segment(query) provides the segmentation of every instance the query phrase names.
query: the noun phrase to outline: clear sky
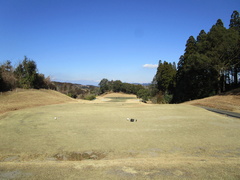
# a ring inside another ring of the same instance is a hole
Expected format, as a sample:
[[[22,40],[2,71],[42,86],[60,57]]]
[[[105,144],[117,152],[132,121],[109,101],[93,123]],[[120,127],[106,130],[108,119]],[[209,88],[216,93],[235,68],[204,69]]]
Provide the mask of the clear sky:
[[[39,72],[46,76],[50,76],[52,80],[61,81],[75,82],[83,84],[98,84],[101,79],[106,78],[110,80],[121,80],[122,82],[147,83],[151,82],[156,72],[156,66],[159,60],[178,63],[180,57],[184,52],[186,41],[192,34],[195,38],[203,28],[207,33],[212,25],[216,23],[217,19],[222,19],[224,26],[228,28],[231,15],[234,10],[240,11],[240,0],[0,0],[0,63],[8,60],[12,61],[13,65],[17,65],[26,56],[30,59],[34,60],[37,64]]]

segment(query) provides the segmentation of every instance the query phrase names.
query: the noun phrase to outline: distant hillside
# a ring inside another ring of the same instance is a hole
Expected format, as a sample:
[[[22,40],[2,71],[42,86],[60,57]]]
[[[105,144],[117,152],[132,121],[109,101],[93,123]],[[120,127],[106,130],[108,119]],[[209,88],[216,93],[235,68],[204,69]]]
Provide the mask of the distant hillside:
[[[52,82],[56,88],[56,90],[62,93],[70,96],[74,98],[80,98],[80,99],[85,97],[86,95],[91,93],[95,91],[97,88],[96,86],[88,85],[75,84],[71,83],[63,82],[58,82],[54,81]]]
[[[3,93],[0,94],[0,114],[3,113],[10,111],[27,108],[32,107],[45,105],[56,104],[71,102],[77,101],[59,92],[51,90],[47,90],[43,89],[38,90],[32,89],[28,90],[24,89],[16,89],[16,90]]]
[[[152,84],[150,83],[133,83],[132,84],[137,85],[148,86]]]
[[[183,103],[184,104],[196,105],[210,107],[218,109],[226,110],[240,113],[240,88],[238,88],[231,91],[224,93],[223,94],[214,96],[201,99],[190,101]]]

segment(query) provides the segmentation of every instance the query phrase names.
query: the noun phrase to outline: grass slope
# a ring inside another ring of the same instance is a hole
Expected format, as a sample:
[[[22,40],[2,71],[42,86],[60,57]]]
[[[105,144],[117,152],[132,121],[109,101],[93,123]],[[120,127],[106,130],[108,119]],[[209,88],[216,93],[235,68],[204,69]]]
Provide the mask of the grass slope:
[[[240,88],[239,88],[232,91],[225,93],[221,95],[218,95],[201,99],[190,101],[184,103],[182,104],[196,105],[209,107],[219,109],[226,110],[234,112],[240,113]]]
[[[17,89],[15,90],[0,94],[0,114],[3,113],[10,111],[21,109],[38,106],[54,104],[65,103],[70,102],[74,102],[75,100],[67,96],[56,91],[43,89],[38,90],[34,89],[27,90],[21,89]]]

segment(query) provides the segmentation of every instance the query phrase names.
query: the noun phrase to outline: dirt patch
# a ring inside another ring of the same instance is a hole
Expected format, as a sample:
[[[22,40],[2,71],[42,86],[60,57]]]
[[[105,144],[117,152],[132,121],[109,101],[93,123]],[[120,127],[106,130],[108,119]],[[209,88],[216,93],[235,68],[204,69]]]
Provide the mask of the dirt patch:
[[[92,160],[99,160],[104,158],[105,156],[106,158],[106,154],[101,152],[87,151],[85,152],[70,152],[62,153],[58,153],[53,156],[56,160],[61,161],[79,161],[91,159]]]
[[[20,155],[22,154],[14,155],[10,155],[0,156],[0,162],[13,162],[40,161],[74,161],[93,160],[99,160],[104,159],[107,155],[108,154],[104,152],[94,151],[76,152],[78,151],[74,152],[66,152],[56,153],[52,155],[44,153],[42,154],[26,154]]]

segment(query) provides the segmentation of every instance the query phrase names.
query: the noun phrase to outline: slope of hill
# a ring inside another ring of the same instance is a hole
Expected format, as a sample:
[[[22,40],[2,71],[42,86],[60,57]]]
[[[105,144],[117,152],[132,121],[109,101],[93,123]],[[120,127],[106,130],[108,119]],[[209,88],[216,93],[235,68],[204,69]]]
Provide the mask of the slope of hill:
[[[233,90],[220,95],[218,95],[201,99],[185,102],[182,104],[188,104],[193,105],[204,106],[208,107],[213,108],[230,111],[240,113],[240,88]]]
[[[3,113],[10,111],[21,109],[38,106],[46,105],[64,103],[69,102],[73,102],[77,101],[67,96],[56,91],[43,89],[38,90],[34,89],[27,90],[23,89],[16,89],[16,90],[0,94],[0,114]]]

